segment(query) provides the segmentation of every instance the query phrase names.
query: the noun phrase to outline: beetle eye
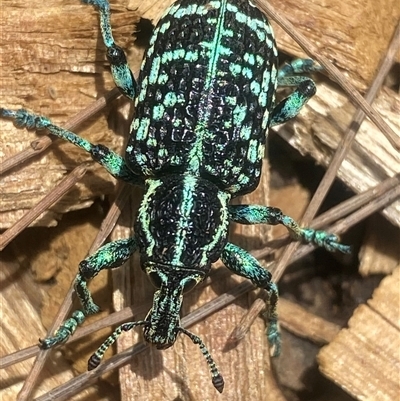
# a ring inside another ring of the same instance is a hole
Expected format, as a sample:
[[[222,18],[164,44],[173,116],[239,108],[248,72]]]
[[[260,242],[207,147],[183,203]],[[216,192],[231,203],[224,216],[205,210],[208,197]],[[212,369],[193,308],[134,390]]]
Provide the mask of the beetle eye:
[[[198,283],[198,281],[194,279],[189,279],[184,283],[183,293],[186,293],[193,289]]]
[[[148,276],[151,282],[156,288],[160,288],[161,286],[162,281],[158,273],[156,272],[152,272],[148,274]]]

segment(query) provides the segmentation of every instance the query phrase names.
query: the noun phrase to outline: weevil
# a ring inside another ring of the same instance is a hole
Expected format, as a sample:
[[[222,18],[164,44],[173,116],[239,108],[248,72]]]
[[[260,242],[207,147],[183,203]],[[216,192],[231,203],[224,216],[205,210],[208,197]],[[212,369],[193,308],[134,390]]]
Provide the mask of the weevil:
[[[224,381],[206,346],[199,337],[180,326],[180,313],[183,295],[205,279],[210,272],[211,264],[219,259],[233,272],[250,280],[258,287],[266,290],[269,296],[268,325],[266,335],[275,355],[279,355],[281,346],[277,322],[278,290],[269,273],[249,253],[227,240],[229,223],[285,225],[295,239],[323,247],[330,251],[349,252],[349,247],[339,243],[336,235],[301,227],[278,208],[260,205],[230,205],[230,199],[253,191],[259,182],[267,132],[270,127],[283,123],[296,116],[305,103],[314,95],[316,88],[311,78],[297,74],[319,70],[312,60],[296,60],[278,70],[278,53],[272,29],[266,17],[250,0],[178,0],[165,12],[155,29],[141,67],[139,78],[135,80],[129,68],[124,51],[114,42],[110,22],[110,7],[107,0],[81,0],[99,10],[100,26],[113,79],[122,93],[134,103],[135,113],[124,158],[100,144],[93,144],[78,135],[54,125],[48,118],[23,110],[0,109],[0,116],[13,119],[17,126],[32,129],[47,129],[51,134],[70,142],[87,152],[113,176],[130,184],[144,187],[144,193],[136,218],[133,237],[108,243],[80,263],[74,287],[83,308],[74,311],[52,336],[41,340],[40,347],[47,349],[66,341],[84,321],[87,316],[99,311],[86,284],[102,270],[119,267],[137,250],[140,254],[141,267],[156,288],[151,309],[143,320],[124,323],[102,344],[89,360],[88,369],[97,367],[107,349],[122,332],[142,325],[145,340],[163,350],[174,344],[179,333],[186,334],[200,349],[207,361],[215,388],[222,393]],[[279,103],[275,101],[277,85],[294,87],[293,92]]]

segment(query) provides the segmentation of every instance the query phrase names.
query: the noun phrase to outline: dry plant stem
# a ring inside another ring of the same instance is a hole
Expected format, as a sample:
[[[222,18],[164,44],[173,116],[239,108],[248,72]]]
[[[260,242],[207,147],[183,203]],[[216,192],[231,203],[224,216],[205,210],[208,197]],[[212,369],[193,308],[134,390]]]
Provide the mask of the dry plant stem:
[[[97,378],[103,374],[125,365],[129,363],[132,356],[144,351],[148,346],[146,343],[140,343],[127,350],[110,358],[104,362],[96,369],[90,372],[86,372],[71,380],[67,383],[36,399],[36,401],[64,400],[83,389],[87,387]],[[187,327],[205,319],[209,315],[229,305],[242,295],[255,288],[251,282],[247,280],[239,284],[230,291],[218,297],[192,312],[182,319],[182,326]],[[400,196],[400,186],[396,186],[385,194],[380,197],[363,208],[336,225],[335,230],[339,232],[346,230],[351,226],[362,220],[369,215],[384,207],[395,199]],[[293,259],[297,260],[313,250],[315,246],[306,246],[295,253]],[[277,280],[275,273],[272,275]],[[269,267],[274,266],[274,262]]]
[[[332,226],[331,230],[339,234],[347,230],[352,226],[363,220],[367,217],[391,203],[400,196],[400,187],[398,184],[399,176],[393,178],[392,180],[393,187],[363,207],[344,219]],[[249,310],[243,317],[239,325],[234,329],[229,338],[233,342],[238,342],[243,338],[250,328],[252,323],[263,308],[259,302],[254,302],[252,306]],[[315,245],[305,245],[294,253],[292,261],[297,261],[315,249]],[[273,262],[267,266],[272,273],[272,277],[275,282],[278,282],[283,272],[278,272],[275,267],[277,263]]]
[[[341,84],[344,89],[348,91],[352,99],[362,108],[385,134],[393,145],[394,140],[392,135],[394,135],[380,116],[370,107],[369,108],[359,94],[342,79],[342,76],[337,69],[330,65],[330,63],[323,57],[315,57],[326,69],[331,75],[335,77],[338,83]],[[19,396],[19,400],[28,399],[31,389],[28,394],[28,387],[27,383],[29,378],[33,379],[31,374],[25,383],[25,384]],[[282,23],[281,18],[268,6],[259,4],[267,12],[271,15],[271,17],[285,26],[285,23]],[[315,47],[307,45],[313,54],[317,54]],[[71,296],[69,296],[64,304],[71,304]],[[290,24],[286,23],[286,27],[289,27],[289,31],[294,31]],[[303,47],[306,42],[303,40],[298,40]],[[59,323],[55,322],[53,329],[57,327]],[[400,144],[394,143],[397,148],[400,148]],[[40,359],[40,355],[44,355],[46,353],[44,352],[39,355],[37,361]],[[53,391],[51,400],[56,395]],[[71,289],[68,295],[73,294]],[[35,370],[36,363],[31,373]],[[253,287],[250,283],[249,289]],[[278,271],[276,275],[280,275]],[[88,378],[85,380],[89,380],[89,376]]]
[[[94,333],[102,329],[107,327],[120,325],[124,322],[134,319],[136,316],[145,314],[151,308],[151,303],[147,303],[137,306],[133,306],[127,307],[110,315],[105,317],[85,326],[78,328],[72,337],[71,336],[65,344],[70,344],[86,336]],[[40,351],[39,345],[35,345],[12,353],[0,358],[0,369],[4,369],[15,364],[31,358],[37,355]],[[229,272],[221,269],[212,269],[210,276],[201,285],[203,286],[210,285],[212,277],[222,276],[225,278]],[[214,306],[211,305],[212,309],[210,313],[214,313]],[[204,307],[203,312],[208,308]]]
[[[30,210],[17,222],[0,236],[0,251],[4,249],[11,241],[13,239],[54,203],[61,198],[83,177],[87,170],[86,164],[82,164],[77,167],[65,178],[60,182],[54,190],[43,198],[35,207]]]
[[[132,355],[141,352],[147,348],[146,344],[141,343],[122,353],[114,356],[107,360],[97,369],[91,372],[84,373],[66,384],[55,389],[51,392],[37,399],[41,401],[55,399],[59,400],[66,399],[80,390],[88,386],[98,377],[102,374],[125,365],[129,362]],[[243,294],[255,288],[252,283],[248,281],[244,281],[235,287],[229,292],[222,295],[209,302],[183,318],[182,323],[183,326],[189,326],[203,320],[209,315],[225,307],[234,301]],[[336,232],[342,232],[371,214],[382,208],[400,196],[400,186],[397,185],[386,193],[345,219],[334,227]],[[315,248],[312,246],[306,246],[295,253],[294,260],[300,259]],[[112,319],[114,323],[121,322],[122,311],[121,315]],[[125,319],[129,315],[124,309],[123,315]],[[272,271],[274,262],[269,266]],[[105,323],[101,322],[102,328]],[[129,307],[130,314],[132,312]]]
[[[398,185],[386,192],[386,193],[355,212],[351,215],[335,224],[332,227],[333,230],[340,233],[346,231],[349,227],[353,226],[359,222],[363,220],[375,212],[382,209],[386,205],[390,204],[400,197],[400,186]]]
[[[351,227],[360,222],[372,214],[387,206],[400,197],[400,186],[397,185],[373,201],[330,227],[331,230],[339,234],[343,233]],[[297,250],[294,255],[292,260],[295,261],[305,256],[317,247],[310,245],[306,245]],[[274,281],[278,281],[283,274],[279,275],[275,268],[272,275]]]
[[[316,214],[335,178],[337,172],[350,149],[361,124],[365,117],[364,111],[359,109],[355,113],[353,119],[347,132],[344,136],[342,141],[339,145],[331,161],[330,165],[305,212],[301,223],[306,226]],[[389,46],[389,49],[378,70],[371,87],[366,94],[365,99],[368,103],[372,103],[394,61],[395,51],[392,49],[397,49],[399,42],[399,35],[395,35],[400,32],[400,23],[396,30],[396,33]],[[280,277],[283,273],[293,254],[298,247],[298,243],[291,243],[284,251],[278,262],[276,270],[276,274]]]
[[[98,233],[95,240],[92,245],[88,253],[90,254],[97,250],[110,234],[115,225],[128,198],[131,192],[131,186],[120,181],[117,185],[115,199],[112,203],[106,217],[102,223]]]
[[[27,148],[13,156],[10,157],[3,162],[0,166],[0,176],[4,174],[11,169],[25,162],[31,158],[41,153],[49,147],[52,143],[54,138],[49,137],[51,136],[45,135],[37,140],[33,141],[30,147]]]
[[[92,371],[81,374],[63,385],[58,387],[47,393],[35,399],[35,401],[45,401],[56,400],[60,401],[69,399],[73,395],[92,384],[95,379],[108,372],[121,367],[127,364],[131,361],[131,357],[138,354],[148,348],[148,344],[142,342],[121,353],[114,356],[104,361],[99,367]],[[218,297],[214,300],[206,304],[187,315],[181,321],[182,327],[188,327],[201,321],[204,317],[221,309],[233,302],[236,299],[254,287],[249,281],[245,281],[235,287],[230,291]]]
[[[367,115],[382,132],[395,149],[400,150],[400,141],[398,137],[395,133],[383,119],[379,113],[369,104],[368,100],[364,99],[342,73],[333,65],[329,59],[319,53],[319,49],[310,42],[306,37],[299,33],[289,21],[281,15],[266,1],[260,0],[254,1],[259,7],[263,11],[283,28],[287,34],[293,38],[307,54],[309,54],[322,65],[334,80],[341,86],[351,99]],[[399,40],[399,27],[396,28],[391,44],[389,48],[398,46]],[[392,53],[387,52],[386,58],[391,57]],[[379,70],[382,71],[383,63]],[[371,89],[375,86],[372,84]],[[382,73],[380,72],[378,76]]]
[[[87,387],[98,377],[102,374],[129,363],[131,356],[143,351],[147,348],[146,344],[141,343],[126,351],[107,360],[97,369],[91,372],[84,373],[66,384],[55,389],[43,396],[36,400],[66,399],[80,390]],[[198,322],[204,319],[209,315],[225,307],[245,293],[255,288],[249,281],[244,281],[229,292],[218,297],[194,311],[182,319],[182,326],[189,326]],[[336,225],[335,231],[340,232],[348,229],[350,225],[356,224],[367,216],[375,212],[400,196],[400,186],[397,185],[386,193],[382,195],[377,199]],[[132,311],[129,307],[122,311],[92,325],[88,326],[85,330],[85,334],[92,331],[109,324],[111,322],[116,324],[132,316]],[[295,261],[315,249],[311,246],[307,246],[298,251],[294,256]],[[134,310],[137,314],[140,307],[144,310],[145,306],[141,306]],[[242,335],[246,329],[242,327]],[[80,337],[84,335],[82,328]]]
[[[126,321],[130,320],[136,316],[146,313],[150,308],[152,304],[149,303],[143,304],[136,307],[127,307],[104,318],[78,329],[74,334],[66,343],[70,344],[84,337],[107,327],[120,324]],[[39,345],[35,345],[15,352],[0,358],[0,369],[4,369],[15,364],[31,358],[37,355],[40,351]]]
[[[400,174],[398,174],[390,178],[360,194],[356,195],[325,212],[314,219],[310,225],[311,228],[318,229],[326,227],[335,221],[357,210],[368,203],[373,201],[382,195],[385,195],[388,191],[397,186],[400,185]],[[269,241],[268,245],[262,249],[258,250],[252,252],[252,255],[258,259],[261,259],[271,254],[275,250],[270,248],[277,248],[272,245],[287,243],[290,239],[289,233],[276,239]]]
[[[0,175],[21,164],[33,157],[40,154],[50,146],[55,138],[46,135],[32,142],[30,147],[7,159],[0,166]],[[80,124],[104,108],[108,103],[117,98],[120,94],[119,89],[115,88],[101,97],[86,108],[67,121],[64,126],[65,129],[72,130],[76,129]]]
[[[391,197],[390,190],[395,189],[400,185],[400,175],[388,179],[367,191],[341,203],[327,212],[317,217],[313,222],[311,226],[314,228],[320,228],[358,209],[367,204],[372,202],[379,197],[385,200],[387,196]],[[67,343],[71,343],[89,334],[106,327],[119,324],[130,319],[144,311],[148,311],[149,305],[141,305],[137,307],[129,307],[97,321],[91,324],[78,329],[74,335]],[[0,358],[0,369],[2,369],[35,356],[39,351],[38,346],[33,346]],[[277,241],[272,239],[264,249],[251,252],[253,256],[260,259],[276,251],[269,245]],[[104,230],[104,225],[111,226],[108,222],[110,215],[114,215],[113,210],[121,195],[117,195],[115,201],[111,207],[109,213],[104,221],[100,231],[105,231],[104,238],[107,236],[107,233],[111,228]],[[230,340],[237,341],[241,338],[241,330],[240,327],[237,335],[232,334]],[[222,270],[214,268],[211,273],[211,279]],[[125,186],[121,191],[123,193],[130,188]],[[289,236],[282,236],[281,240],[286,239],[290,240]],[[101,240],[96,245],[95,249],[100,246]],[[207,279],[204,285],[210,284]],[[114,216],[114,221],[118,218],[119,212],[117,217]],[[258,299],[257,303],[262,300]],[[116,207],[116,211],[120,210]],[[263,307],[266,305],[262,303]]]
[[[393,177],[380,184],[375,188],[368,191],[369,197],[364,194],[358,195],[353,198],[361,198],[366,202],[370,202],[365,208],[361,209],[356,212],[357,218],[352,220],[351,225],[365,218],[367,213],[371,214],[383,205],[391,202],[395,197],[399,195],[400,190],[399,183],[399,177]],[[95,323],[76,332],[76,337],[80,337],[95,330],[114,323],[117,324],[132,316],[132,311],[128,308],[120,312]],[[192,313],[201,314],[199,319],[203,319],[208,315],[224,307],[233,301],[233,299],[222,296],[212,301],[199,310]],[[14,361],[16,362],[32,356],[39,351],[37,347],[29,347],[30,352],[24,351],[14,354]],[[313,249],[312,247],[305,247],[295,254],[295,259],[302,257]],[[244,336],[249,327],[247,324],[238,327],[238,337]],[[248,292],[255,287],[249,282],[244,282],[243,285]],[[340,224],[347,229],[350,217]],[[371,202],[371,198],[376,197],[377,193],[382,195],[375,202]],[[3,358],[2,364],[3,368],[11,362]],[[66,298],[71,303],[72,287]],[[390,192],[382,193],[390,187],[395,187]],[[231,340],[237,341],[240,339],[232,335]],[[340,232],[342,227],[338,226],[335,231]],[[32,380],[28,380],[31,375],[27,378],[26,382],[32,382]],[[349,201],[344,202],[349,204]],[[356,205],[359,206],[359,201]],[[81,330],[85,330],[83,333]]]
[[[305,213],[301,222],[304,225],[308,225],[317,212],[334,180],[337,172],[339,168],[346,156],[364,118],[366,113],[382,131],[390,142],[398,149],[400,149],[400,144],[393,142],[395,133],[389,134],[383,129],[387,124],[382,125],[377,123],[372,117],[376,115],[384,122],[383,120],[368,103],[372,103],[386,76],[393,64],[395,55],[400,42],[400,22],[398,25],[388,49],[387,53],[380,66],[371,87],[367,93],[364,100],[352,86],[347,81],[337,68],[332,65],[325,57],[318,55],[318,49],[314,46],[302,35],[296,32],[295,28],[286,19],[281,16],[268,4],[259,4],[261,8],[277,22],[292,38],[298,42],[301,47],[321,64],[336,80],[349,95],[360,107],[355,113],[351,124],[347,133],[338,147],[332,159],[331,163],[313,197]],[[299,245],[296,241],[286,247],[281,257],[277,263],[275,272],[276,282],[281,277]],[[236,333],[241,337],[248,329],[247,324],[252,321],[246,315],[255,316],[263,310],[258,302],[251,306],[239,325],[235,329],[231,336],[233,341]]]
[[[118,195],[110,208],[109,212],[103,222],[98,234],[91,247],[89,253],[94,252],[108,236],[113,228],[127,199],[128,191],[128,186],[122,185],[120,186]],[[18,401],[22,401],[29,400],[35,384],[46,361],[49,350],[40,350],[31,370],[28,375],[18,396]],[[72,297],[74,292],[73,283],[72,283],[56,317],[52,325],[48,331],[49,335],[57,329],[65,319],[71,308],[72,304]]]
[[[234,328],[227,341],[231,343],[236,343],[242,340],[245,336],[253,323],[262,311],[265,310],[266,306],[264,299],[258,297],[253,303],[250,310],[243,316],[238,326]]]

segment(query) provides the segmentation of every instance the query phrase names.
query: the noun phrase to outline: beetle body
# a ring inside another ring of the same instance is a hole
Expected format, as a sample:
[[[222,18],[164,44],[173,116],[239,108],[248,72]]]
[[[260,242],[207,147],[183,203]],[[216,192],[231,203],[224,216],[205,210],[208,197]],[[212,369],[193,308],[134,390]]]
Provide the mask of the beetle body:
[[[312,79],[294,74],[318,70],[311,60],[297,60],[278,71],[275,40],[267,19],[249,0],[179,0],[170,7],[158,23],[145,56],[137,84],[129,68],[123,50],[114,43],[110,23],[110,8],[107,0],[82,0],[100,11],[100,25],[114,81],[123,94],[134,102],[136,112],[124,158],[102,145],[95,145],[73,133],[54,125],[45,117],[22,110],[0,109],[0,116],[13,119],[18,126],[39,129],[47,128],[49,132],[82,148],[114,176],[131,184],[144,186],[145,190],[136,219],[134,237],[108,243],[80,263],[74,286],[83,307],[63,323],[54,335],[41,341],[41,348],[48,348],[66,341],[87,316],[98,311],[86,283],[102,270],[120,266],[136,251],[140,252],[142,268],[156,288],[152,307],[145,319],[121,325],[99,348],[89,361],[89,369],[96,368],[107,349],[121,333],[143,325],[144,339],[163,350],[173,345],[179,333],[185,334],[199,346],[210,368],[213,385],[222,392],[224,382],[211,356],[200,338],[180,326],[180,313],[183,295],[207,277],[213,262],[220,258],[231,271],[248,279],[268,293],[269,303],[267,336],[276,356],[281,351],[276,309],[278,291],[269,274],[250,254],[227,240],[229,221],[245,224],[283,224],[298,239],[324,247],[330,251],[349,252],[348,246],[339,244],[336,236],[322,231],[299,227],[296,222],[276,208],[259,205],[230,205],[231,198],[253,191],[259,182],[268,128],[286,121],[295,116],[316,90]],[[276,85],[294,86],[294,92],[275,105]]]
[[[220,190],[236,195],[251,192],[258,186],[270,111],[273,104],[277,82],[277,51],[271,28],[265,16],[251,2],[242,0],[208,1],[181,0],[175,3],[161,19],[155,30],[141,68],[138,84],[138,94],[135,100],[136,117],[132,123],[130,140],[126,150],[126,162],[133,172],[140,175],[157,177],[169,174],[190,174],[213,181]]]

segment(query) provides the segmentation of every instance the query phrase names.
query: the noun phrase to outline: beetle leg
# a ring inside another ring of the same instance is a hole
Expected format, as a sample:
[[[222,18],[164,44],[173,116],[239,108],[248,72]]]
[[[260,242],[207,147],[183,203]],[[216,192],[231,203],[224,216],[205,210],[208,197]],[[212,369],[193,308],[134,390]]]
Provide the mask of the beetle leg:
[[[267,314],[269,322],[267,330],[267,336],[269,343],[272,348],[272,352],[273,356],[279,356],[281,349],[281,340],[277,322],[278,318],[277,312],[278,292],[276,284],[271,281],[272,277],[270,272],[261,266],[257,260],[247,252],[241,248],[233,244],[228,242],[225,247],[221,255],[222,262],[233,272],[252,281],[257,287],[265,289],[268,294],[269,305]]]
[[[290,217],[282,213],[280,209],[272,207],[257,205],[230,205],[229,207],[230,219],[235,222],[243,224],[265,224],[276,225],[281,224],[285,226],[296,240],[300,240],[317,245],[326,249],[331,252],[335,251],[339,251],[343,253],[350,253],[351,250],[350,246],[340,244],[336,235],[320,230],[315,230],[311,228],[302,228]]]
[[[63,322],[59,328],[53,336],[40,341],[42,349],[47,349],[64,342],[74,333],[78,326],[82,324],[87,316],[98,312],[99,308],[94,302],[90,292],[87,287],[87,281],[96,276],[101,270],[115,268],[120,266],[137,250],[137,244],[134,238],[122,239],[112,242],[106,244],[100,248],[93,254],[82,261],[79,265],[79,272],[75,279],[74,287],[82,306],[82,310],[77,310],[73,312],[70,318]]]
[[[315,82],[311,78],[304,76],[297,76],[294,74],[304,73],[308,73],[322,70],[323,68],[310,59],[295,59],[290,63],[285,65],[279,70],[277,82],[278,86],[285,86],[296,87],[295,91],[286,98],[284,99],[273,108],[270,119],[270,127],[284,123],[293,118],[299,113],[301,109],[316,92]]]
[[[143,185],[143,179],[132,173],[126,165],[124,158],[112,151],[112,150],[101,144],[95,145],[72,132],[54,125],[47,117],[37,115],[24,109],[12,110],[0,108],[0,116],[13,119],[16,126],[20,128],[26,127],[28,129],[47,129],[49,133],[67,141],[84,150],[89,153],[94,160],[100,164],[112,175],[117,179],[121,179],[133,185]]]
[[[113,79],[116,85],[123,95],[132,100],[134,100],[136,92],[137,85],[132,73],[127,62],[126,56],[122,48],[115,44],[110,23],[110,6],[108,1],[104,0],[82,0],[83,3],[95,6],[98,10],[100,14],[100,25],[103,41],[107,49],[107,58],[110,63]]]

